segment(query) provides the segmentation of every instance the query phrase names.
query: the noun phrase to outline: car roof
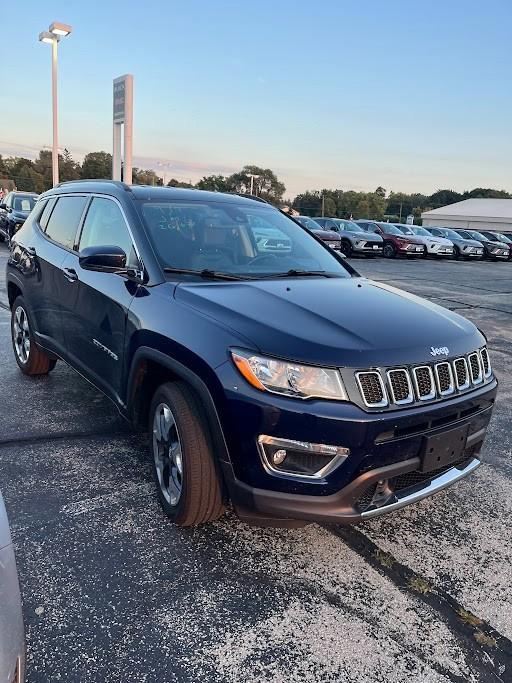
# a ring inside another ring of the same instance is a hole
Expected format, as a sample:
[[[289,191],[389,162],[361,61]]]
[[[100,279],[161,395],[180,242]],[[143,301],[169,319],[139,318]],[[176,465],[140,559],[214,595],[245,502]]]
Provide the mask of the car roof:
[[[7,194],[19,195],[28,196],[38,196],[38,193],[27,191],[15,190],[17,191],[11,191]]]
[[[142,200],[155,201],[162,200],[166,201],[175,200],[221,202],[254,206],[256,202],[271,209],[276,208],[258,197],[252,198],[236,194],[223,193],[192,189],[139,185],[128,185],[120,181],[115,181],[107,179],[100,179],[96,180],[83,180],[63,182],[42,195],[47,196],[58,194],[81,193],[91,193],[108,194],[120,198],[128,194],[133,198]]]

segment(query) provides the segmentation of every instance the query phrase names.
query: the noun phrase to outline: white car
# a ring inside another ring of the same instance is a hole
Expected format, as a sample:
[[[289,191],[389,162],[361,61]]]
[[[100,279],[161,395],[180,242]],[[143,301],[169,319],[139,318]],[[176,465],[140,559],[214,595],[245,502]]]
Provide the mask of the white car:
[[[22,683],[25,679],[25,640],[20,591],[13,547],[5,507],[0,493],[0,683]]]
[[[426,255],[436,257],[454,257],[454,243],[447,238],[434,236],[423,227],[406,224],[395,224],[397,228],[401,230],[404,234],[413,236],[422,241],[426,248]]]

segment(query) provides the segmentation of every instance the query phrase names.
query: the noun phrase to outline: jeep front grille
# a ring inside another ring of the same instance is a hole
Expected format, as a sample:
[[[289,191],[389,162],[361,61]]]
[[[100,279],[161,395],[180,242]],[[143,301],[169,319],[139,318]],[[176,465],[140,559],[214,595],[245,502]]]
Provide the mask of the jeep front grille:
[[[360,370],[355,373],[356,383],[365,406],[371,409],[403,406],[417,402],[423,402],[443,399],[469,390],[490,379],[492,375],[492,371],[488,352],[485,347],[464,357],[457,358],[452,361],[444,361],[429,365],[383,369]]]

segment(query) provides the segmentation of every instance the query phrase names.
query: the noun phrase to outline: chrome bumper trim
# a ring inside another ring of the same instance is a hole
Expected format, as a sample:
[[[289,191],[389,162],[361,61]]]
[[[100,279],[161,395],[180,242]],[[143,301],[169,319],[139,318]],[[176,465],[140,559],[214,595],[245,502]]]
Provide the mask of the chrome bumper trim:
[[[432,480],[429,485],[419,490],[412,493],[406,493],[407,489],[397,493],[393,497],[390,503],[386,504],[381,507],[365,511],[361,513],[361,519],[368,519],[379,516],[417,502],[442,490],[462,479],[474,471],[480,466],[481,462],[478,458],[473,458],[462,471],[454,467]]]

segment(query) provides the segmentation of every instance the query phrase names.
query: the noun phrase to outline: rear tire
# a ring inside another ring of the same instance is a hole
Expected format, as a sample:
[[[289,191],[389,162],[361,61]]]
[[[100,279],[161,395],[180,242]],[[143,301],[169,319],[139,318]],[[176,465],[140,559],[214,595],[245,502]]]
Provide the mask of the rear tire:
[[[218,519],[224,513],[221,478],[213,452],[210,435],[203,410],[195,395],[184,382],[169,383],[160,386],[155,393],[150,407],[149,424],[153,470],[159,500],[166,515],[176,524],[183,527],[195,526]]]
[[[351,243],[347,240],[342,239],[344,240],[341,240],[340,249],[345,255],[346,257],[350,257],[352,254],[352,247]]]
[[[36,344],[32,332],[33,328],[30,316],[26,305],[22,296],[18,296],[14,302],[11,311],[11,334],[14,353],[17,364],[21,371],[26,375],[30,376],[45,375],[55,368],[56,360],[51,358]]]
[[[389,242],[384,243],[383,252],[383,256],[386,258],[395,258],[396,256],[396,250],[393,244]]]

